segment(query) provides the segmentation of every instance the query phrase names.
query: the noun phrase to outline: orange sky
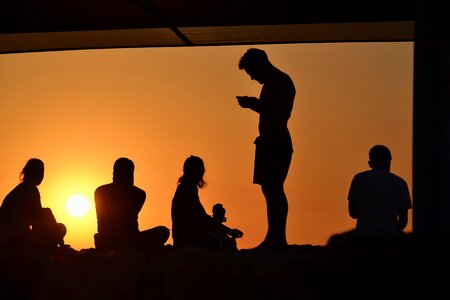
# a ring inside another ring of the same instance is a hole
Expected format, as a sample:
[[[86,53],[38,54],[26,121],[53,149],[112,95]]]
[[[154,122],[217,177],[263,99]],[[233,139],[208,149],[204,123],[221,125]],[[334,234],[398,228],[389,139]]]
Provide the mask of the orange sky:
[[[259,187],[252,184],[254,139],[257,135],[257,114],[237,106],[235,95],[258,96],[261,87],[236,66],[248,46],[225,47],[154,48],[71,51],[0,55],[0,89],[1,93],[0,128],[1,153],[0,160],[0,199],[19,183],[19,174],[28,158],[37,157],[45,162],[46,170],[44,181],[39,187],[43,206],[52,208],[58,220],[67,226],[66,243],[77,249],[93,247],[93,234],[97,231],[93,197],[95,187],[111,182],[113,161],[122,156],[132,159],[136,165],[135,184],[147,192],[147,200],[139,216],[140,230],[160,225],[171,226],[170,212],[171,200],[186,157],[192,154],[204,158],[208,188],[200,191],[200,198],[207,212],[211,212],[212,205],[220,201],[227,210],[227,225],[244,230],[244,237],[238,241],[238,248],[254,247],[263,239],[266,229],[265,202]],[[393,154],[392,171],[406,180],[411,190],[412,160],[412,108],[413,42],[397,43],[369,43],[261,45],[275,65],[290,75],[296,84],[297,92],[293,113],[289,124],[294,141],[294,157],[285,187],[289,202],[287,234],[289,244],[325,244],[330,235],[352,228],[356,222],[348,216],[346,199],[350,181],[355,173],[367,169],[368,151],[373,144],[386,144]],[[92,211],[83,217],[71,217],[65,210],[66,199],[77,192],[90,197]],[[411,218],[407,230],[411,230]]]

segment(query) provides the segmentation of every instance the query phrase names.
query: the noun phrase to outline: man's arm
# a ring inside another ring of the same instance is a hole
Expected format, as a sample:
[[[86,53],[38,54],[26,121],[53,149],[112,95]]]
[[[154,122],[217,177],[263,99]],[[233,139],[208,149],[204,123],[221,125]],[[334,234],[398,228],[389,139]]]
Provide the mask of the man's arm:
[[[94,194],[94,198],[96,214],[97,224],[97,232],[102,232],[105,226],[104,224],[105,222],[104,212],[105,208],[103,205],[103,194],[102,189],[103,188],[99,187],[95,190]]]
[[[408,222],[408,209],[406,208],[401,208],[398,210],[397,223],[397,227],[402,230],[404,230],[405,229]]]
[[[145,202],[146,198],[146,192],[143,190],[139,188],[135,187],[136,191],[136,203],[137,207],[136,208],[137,212],[140,212]]]
[[[99,213],[100,215],[103,209],[102,204],[102,200],[101,202],[102,197],[100,188],[97,188],[94,193],[94,198],[95,206],[97,217],[98,217]]]
[[[254,97],[242,96],[236,96],[237,99],[239,104],[242,108],[248,108],[258,113],[260,113],[261,109],[261,104],[258,98]]]
[[[401,202],[398,208],[397,215],[397,227],[402,230],[406,228],[408,221],[408,211],[411,207],[411,199],[406,181],[402,180],[402,184],[401,186],[402,188],[400,196]]]
[[[357,219],[357,209],[355,199],[355,192],[356,180],[357,182],[356,176],[354,176],[350,185],[349,191],[347,199],[348,199],[348,208],[349,214],[353,219]]]
[[[353,219],[357,219],[357,213],[356,206],[354,202],[349,200],[348,206],[348,210],[350,215]]]

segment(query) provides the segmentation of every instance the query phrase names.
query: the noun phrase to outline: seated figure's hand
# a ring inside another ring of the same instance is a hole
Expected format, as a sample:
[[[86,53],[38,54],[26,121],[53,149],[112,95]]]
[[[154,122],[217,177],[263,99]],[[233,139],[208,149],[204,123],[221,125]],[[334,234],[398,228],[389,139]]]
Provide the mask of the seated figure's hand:
[[[237,238],[241,238],[243,236],[243,232],[238,229],[231,229],[229,233],[232,237]]]

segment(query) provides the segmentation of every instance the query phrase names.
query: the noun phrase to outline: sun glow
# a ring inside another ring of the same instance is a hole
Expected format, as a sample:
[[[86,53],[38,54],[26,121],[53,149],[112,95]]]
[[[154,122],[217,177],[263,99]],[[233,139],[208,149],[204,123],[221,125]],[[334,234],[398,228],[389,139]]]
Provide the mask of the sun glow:
[[[83,216],[87,214],[90,208],[89,201],[87,197],[83,195],[79,194],[75,195],[73,195],[69,197],[66,204],[66,208],[68,212],[71,216],[78,217],[79,217]]]

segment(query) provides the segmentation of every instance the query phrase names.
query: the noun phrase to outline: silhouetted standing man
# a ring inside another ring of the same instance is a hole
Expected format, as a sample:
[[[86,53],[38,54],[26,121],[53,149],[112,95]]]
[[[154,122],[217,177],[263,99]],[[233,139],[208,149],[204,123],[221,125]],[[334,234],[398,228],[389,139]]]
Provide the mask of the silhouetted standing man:
[[[259,135],[255,141],[256,148],[255,153],[254,172],[253,183],[260,184],[267,203],[268,230],[265,239],[257,248],[265,248],[280,250],[287,246],[286,231],[286,225],[288,210],[288,201],[284,191],[284,182],[287,176],[293,152],[291,137],[288,128],[288,123],[293,107],[295,95],[295,87],[290,77],[272,64],[263,50],[251,48],[239,60],[239,69],[245,70],[252,80],[256,81],[263,85],[259,98],[244,96],[237,96],[238,102],[241,107],[250,109],[259,114]]]

